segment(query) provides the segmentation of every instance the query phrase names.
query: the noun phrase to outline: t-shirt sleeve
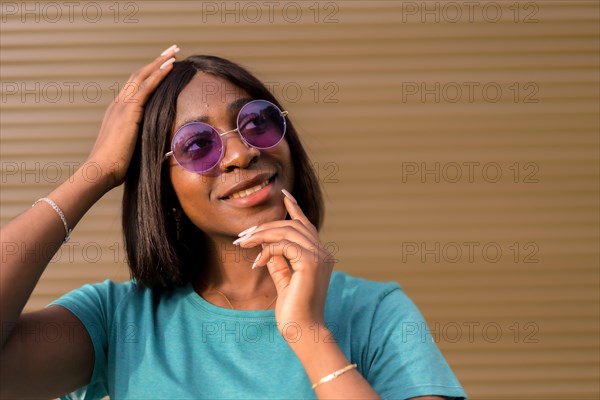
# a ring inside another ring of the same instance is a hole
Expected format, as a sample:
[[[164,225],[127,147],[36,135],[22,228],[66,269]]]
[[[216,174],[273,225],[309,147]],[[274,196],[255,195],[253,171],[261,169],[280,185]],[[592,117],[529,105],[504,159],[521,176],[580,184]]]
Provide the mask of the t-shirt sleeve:
[[[466,394],[434,342],[424,319],[415,305],[400,288],[397,287],[384,294],[376,309],[371,327],[367,357],[369,364],[366,378],[383,399],[407,399],[419,396],[434,395],[457,399],[466,399]]]
[[[101,399],[108,395],[107,366],[108,345],[113,312],[119,299],[123,294],[123,290],[127,288],[125,284],[117,284],[109,280],[100,283],[85,285],[70,292],[49,304],[62,306],[70,311],[82,322],[91,338],[95,356],[93,371],[89,384],[71,393],[64,395],[60,399],[71,400],[79,399],[84,400]]]

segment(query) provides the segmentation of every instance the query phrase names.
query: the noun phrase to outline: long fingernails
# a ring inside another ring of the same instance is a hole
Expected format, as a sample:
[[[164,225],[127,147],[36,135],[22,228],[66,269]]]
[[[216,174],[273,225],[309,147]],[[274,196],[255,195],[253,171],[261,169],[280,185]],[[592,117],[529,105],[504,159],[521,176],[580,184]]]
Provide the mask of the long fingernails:
[[[245,240],[249,238],[249,235],[245,235],[245,236],[239,238],[234,241],[233,242],[234,245],[240,245],[238,244]]]
[[[174,52],[178,52],[180,50],[176,50],[174,49],[179,49],[177,45],[175,44],[166,49],[161,53],[161,56],[163,56],[174,50],[176,51]]]
[[[171,58],[164,62],[159,68],[161,70],[168,66],[169,65],[173,64],[176,60],[174,57],[171,57]]]
[[[253,232],[257,227],[258,226],[253,226],[239,233],[238,236],[240,237],[250,233],[251,232]]]
[[[287,190],[283,189],[282,188],[282,193],[295,204],[297,204],[297,201],[295,199]]]
[[[252,269],[258,268],[257,267],[257,263],[260,258],[262,254],[262,253],[263,252],[259,253],[252,265]]]

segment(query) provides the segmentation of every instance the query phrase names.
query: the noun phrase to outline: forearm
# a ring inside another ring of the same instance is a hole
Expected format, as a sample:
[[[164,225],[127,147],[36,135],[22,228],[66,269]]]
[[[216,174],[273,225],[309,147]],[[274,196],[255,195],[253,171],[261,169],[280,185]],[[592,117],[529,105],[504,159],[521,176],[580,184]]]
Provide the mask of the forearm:
[[[39,279],[48,264],[63,242],[65,235],[65,228],[58,214],[48,203],[41,202],[31,207],[4,226],[1,231],[0,304],[0,320],[2,347],[10,334]],[[65,182],[47,196],[55,202],[63,212],[68,225],[72,229],[87,211],[108,189],[107,180],[100,174],[93,180],[91,174],[92,166],[85,164]],[[94,165],[94,176],[100,167]]]
[[[288,343],[301,362],[311,382],[315,383],[324,377],[351,364],[334,340],[332,335],[325,327],[321,327],[315,335],[304,335],[297,341]],[[351,369],[334,379],[316,387],[315,392],[319,399],[379,399],[378,395],[357,369]],[[303,332],[315,332],[314,326],[309,329],[303,330]]]

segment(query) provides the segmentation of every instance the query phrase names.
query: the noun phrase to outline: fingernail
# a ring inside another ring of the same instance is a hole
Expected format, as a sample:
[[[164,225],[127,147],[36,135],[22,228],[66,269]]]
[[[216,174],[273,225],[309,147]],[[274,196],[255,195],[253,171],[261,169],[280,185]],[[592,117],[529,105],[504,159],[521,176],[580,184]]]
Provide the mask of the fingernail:
[[[161,56],[163,56],[167,54],[174,49],[177,48],[177,45],[173,44],[175,45],[173,45],[166,49],[161,53]]]
[[[297,204],[297,201],[295,199],[287,190],[283,189],[282,188],[282,193],[295,204]]]
[[[250,236],[247,235],[242,237],[241,237],[237,239],[233,242],[234,245],[238,245],[241,242],[245,240]]]
[[[252,269],[254,269],[258,266],[256,265],[261,256],[262,252],[260,253],[259,253],[252,265]]]
[[[243,236],[253,231],[257,228],[257,226],[253,226],[243,231],[238,234],[239,237]]]
[[[176,60],[176,59],[172,57],[163,63],[159,68],[161,70],[168,66],[168,65],[173,64]]]

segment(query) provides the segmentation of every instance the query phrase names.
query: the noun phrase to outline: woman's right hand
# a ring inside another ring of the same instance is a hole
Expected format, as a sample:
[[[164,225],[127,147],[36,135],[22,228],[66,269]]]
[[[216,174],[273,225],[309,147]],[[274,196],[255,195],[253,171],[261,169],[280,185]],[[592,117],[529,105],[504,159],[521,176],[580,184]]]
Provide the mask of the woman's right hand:
[[[174,45],[167,49],[157,58],[131,75],[115,100],[110,104],[105,113],[101,128],[94,146],[86,163],[93,164],[108,185],[107,191],[123,183],[136,143],[138,132],[138,127],[142,117],[145,104],[147,100],[162,80],[172,69],[172,64],[175,60],[176,53],[181,49]]]

